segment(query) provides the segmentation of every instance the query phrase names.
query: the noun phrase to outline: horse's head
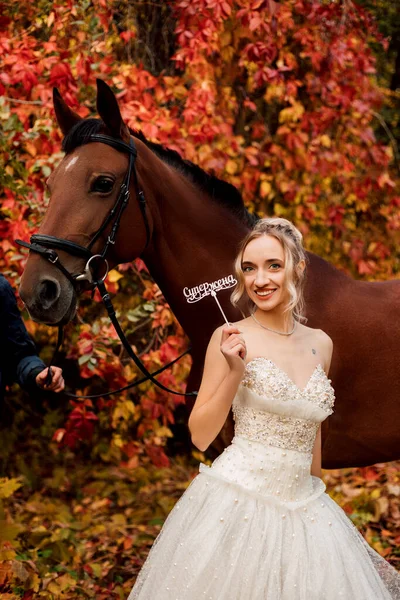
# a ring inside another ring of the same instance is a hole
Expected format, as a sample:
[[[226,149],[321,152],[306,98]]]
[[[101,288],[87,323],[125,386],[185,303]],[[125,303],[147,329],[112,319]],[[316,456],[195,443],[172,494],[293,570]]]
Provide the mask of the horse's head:
[[[103,254],[111,267],[139,256],[149,241],[151,225],[148,220],[144,199],[139,191],[135,166],[136,151],[128,128],[122,120],[117,101],[111,89],[99,79],[97,85],[97,108],[101,119],[83,119],[71,110],[60,96],[58,90],[54,90],[53,100],[57,121],[64,135],[63,146],[66,155],[47,181],[50,197],[50,202],[38,235],[33,237],[31,250],[21,282],[20,294],[34,320],[50,324],[66,323],[74,316],[78,292],[86,286],[94,267],[103,272],[105,268],[105,260],[94,259],[84,274],[90,255]],[[124,185],[130,188],[130,199],[127,203]]]

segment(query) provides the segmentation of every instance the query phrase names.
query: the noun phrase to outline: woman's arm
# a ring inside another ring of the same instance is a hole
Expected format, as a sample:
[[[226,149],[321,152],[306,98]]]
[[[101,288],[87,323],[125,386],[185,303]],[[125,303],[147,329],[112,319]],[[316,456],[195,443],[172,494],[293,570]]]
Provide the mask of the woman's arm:
[[[322,427],[320,424],[316,437],[313,449],[313,456],[311,468],[311,475],[321,478],[322,474],[321,468],[322,460],[322,438],[321,433]],[[330,337],[321,330],[321,343],[324,359],[324,369],[326,374],[328,376],[333,352],[333,343]]]
[[[203,376],[198,395],[190,416],[188,424],[193,444],[201,451],[205,451],[221,430],[226,420],[245,368],[245,343],[236,326],[225,326],[217,329],[212,336],[206,354]]]
[[[321,432],[322,426],[320,425],[317,433],[312,453],[313,457],[311,467],[311,475],[321,478],[322,474],[321,467],[322,458],[321,455]]]

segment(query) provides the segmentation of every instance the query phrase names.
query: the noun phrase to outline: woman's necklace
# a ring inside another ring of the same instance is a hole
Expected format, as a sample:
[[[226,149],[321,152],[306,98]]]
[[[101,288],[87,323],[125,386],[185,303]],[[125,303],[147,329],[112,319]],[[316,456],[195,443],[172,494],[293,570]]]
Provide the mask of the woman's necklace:
[[[280,335],[288,336],[292,334],[295,330],[296,324],[296,320],[294,320],[294,323],[293,328],[291,331],[287,332],[282,332],[268,327],[259,322],[253,313],[251,313],[251,317],[255,320],[255,322],[263,328],[272,332],[276,333]]]

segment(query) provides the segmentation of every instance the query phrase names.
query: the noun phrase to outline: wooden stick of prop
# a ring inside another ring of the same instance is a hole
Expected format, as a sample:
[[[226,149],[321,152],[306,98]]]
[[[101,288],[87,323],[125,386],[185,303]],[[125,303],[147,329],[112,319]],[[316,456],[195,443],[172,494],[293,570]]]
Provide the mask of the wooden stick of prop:
[[[218,299],[216,293],[213,289],[210,293],[211,295],[215,300],[218,306],[225,321],[228,326],[230,325]]]

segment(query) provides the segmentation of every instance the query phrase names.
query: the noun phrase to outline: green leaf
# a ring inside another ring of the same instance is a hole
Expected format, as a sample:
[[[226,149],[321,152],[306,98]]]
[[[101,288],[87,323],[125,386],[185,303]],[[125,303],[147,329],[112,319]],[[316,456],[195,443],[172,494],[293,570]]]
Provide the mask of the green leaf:
[[[150,312],[154,312],[155,308],[155,307],[153,303],[146,302],[148,303],[143,304],[142,308],[146,311]]]
[[[52,172],[51,168],[47,165],[43,165],[41,168],[43,174],[46,178],[50,176]]]
[[[78,360],[78,364],[81,366],[86,363],[89,362],[92,356],[91,354],[86,354],[81,356],[80,356]]]

